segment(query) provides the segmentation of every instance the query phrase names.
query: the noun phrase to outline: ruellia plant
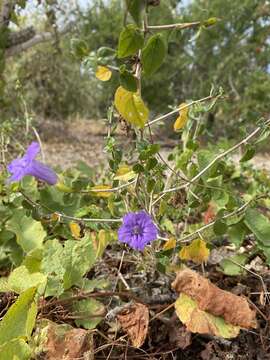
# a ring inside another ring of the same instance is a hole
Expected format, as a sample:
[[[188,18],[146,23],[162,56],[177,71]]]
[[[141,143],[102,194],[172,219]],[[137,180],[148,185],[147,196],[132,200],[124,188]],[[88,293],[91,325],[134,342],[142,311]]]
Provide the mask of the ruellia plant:
[[[10,354],[9,359],[27,359],[43,351],[48,328],[64,322],[75,328],[93,329],[102,322],[115,304],[106,298],[116,296],[120,305],[126,300],[138,299],[137,293],[130,288],[119,271],[121,282],[110,283],[110,276],[102,271],[103,260],[107,253],[120,257],[122,265],[125,254],[134,254],[134,268],[141,272],[153,272],[169,278],[185,263],[205,265],[211,251],[229,243],[232,250],[227,258],[223,258],[218,269],[228,275],[239,275],[244,273],[246,265],[254,255],[259,255],[266,264],[270,264],[270,225],[269,218],[270,196],[270,176],[265,170],[254,170],[248,162],[254,155],[258,146],[269,134],[270,119],[254,119],[254,127],[249,133],[242,129],[242,140],[234,144],[224,139],[213,138],[207,127],[207,118],[212,109],[219,106],[219,102],[228,100],[222,88],[205,89],[205,97],[201,99],[179,99],[175,93],[175,104],[165,115],[154,116],[156,109],[149,109],[144,100],[144,84],[150,82],[154,73],[160,72],[170,44],[179,32],[190,31],[192,43],[204,32],[219,24],[220,19],[212,18],[178,24],[153,24],[151,18],[160,1],[126,0],[123,12],[123,28],[120,34],[117,50],[107,46],[89,52],[86,42],[76,39],[72,41],[71,50],[82,62],[82,71],[87,71],[101,81],[117,83],[112,102],[108,104],[107,129],[104,149],[108,158],[107,167],[92,168],[82,162],[69,170],[53,169],[36,159],[40,151],[40,142],[32,142],[23,154],[9,162],[2,158],[5,167],[1,173],[0,198],[0,222],[1,268],[6,269],[0,284],[1,293],[12,294],[15,305],[8,307],[0,325],[0,353]],[[232,337],[238,335],[239,327],[245,327],[246,322],[235,322],[221,312],[209,315],[209,321],[215,322],[217,330],[214,335]],[[182,322],[187,322],[181,314],[181,306],[196,307],[196,301],[188,293],[177,301],[177,313]],[[169,151],[163,149],[164,141],[159,141],[161,132],[174,138],[174,148]],[[134,346],[141,346],[146,335],[140,341],[131,339]],[[247,327],[254,323],[252,311]],[[147,287],[147,275],[140,286]],[[119,319],[125,329],[123,317]],[[214,287],[215,294],[220,292]]]

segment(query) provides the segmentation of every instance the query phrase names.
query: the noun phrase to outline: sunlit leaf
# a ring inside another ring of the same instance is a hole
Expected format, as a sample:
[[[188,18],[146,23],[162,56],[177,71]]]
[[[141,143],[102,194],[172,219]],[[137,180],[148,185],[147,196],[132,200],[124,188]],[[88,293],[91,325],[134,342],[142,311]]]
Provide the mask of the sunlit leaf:
[[[115,104],[116,108],[122,117],[128,122],[137,127],[142,128],[148,120],[149,112],[148,108],[147,108],[139,94],[127,91],[127,90],[120,86],[117,90],[115,94]]]
[[[24,340],[20,338],[17,338],[7,342],[1,346],[0,347],[0,360],[29,360],[32,352],[30,347]]]
[[[17,293],[22,293],[28,289],[34,287],[39,288],[39,293],[43,292],[46,284],[47,278],[47,276],[39,272],[34,273],[30,273],[28,269],[24,266],[22,265],[12,271],[10,275],[9,274],[8,283],[9,291],[13,291]]]
[[[163,250],[170,250],[175,248],[176,246],[176,239],[173,237],[172,237],[168,240],[167,240],[163,246]]]
[[[110,69],[104,66],[98,66],[95,74],[98,79],[105,82],[109,80],[110,80],[110,79],[112,75],[112,73]]]
[[[121,165],[118,169],[114,178],[116,180],[124,181],[128,181],[134,179],[136,176],[136,174],[129,165]]]
[[[79,239],[81,236],[81,229],[79,224],[74,222],[70,222],[72,223],[69,223],[69,227],[73,237],[76,239]]]
[[[180,252],[179,255],[182,260],[190,260],[196,263],[202,263],[206,261],[208,259],[210,252],[206,245],[205,241],[199,238],[194,240],[193,240],[191,244],[183,247]]]
[[[6,342],[19,337],[23,337],[29,339],[31,335],[34,326],[37,313],[37,306],[34,299],[36,292],[36,288],[30,288],[20,295],[16,302],[11,306],[1,321],[0,326],[0,346]]]
[[[182,292],[175,304],[176,313],[179,318],[186,326],[188,331],[190,331],[194,333],[207,334],[225,338],[234,338],[239,334],[240,328],[231,324],[225,322],[225,320],[221,317],[215,316],[205,311],[200,310],[197,305],[196,301],[192,300],[190,297],[183,293]]]
[[[188,108],[186,103],[181,103],[179,107],[179,115],[174,124],[174,130],[177,131],[183,128],[185,125],[188,119]]]
[[[97,186],[93,186],[90,190],[96,190],[92,192],[91,191],[91,195],[98,197],[108,198],[109,197],[112,195],[112,192],[104,191],[101,190],[108,190],[112,188],[110,185],[95,185]],[[101,191],[96,191],[99,190]]]

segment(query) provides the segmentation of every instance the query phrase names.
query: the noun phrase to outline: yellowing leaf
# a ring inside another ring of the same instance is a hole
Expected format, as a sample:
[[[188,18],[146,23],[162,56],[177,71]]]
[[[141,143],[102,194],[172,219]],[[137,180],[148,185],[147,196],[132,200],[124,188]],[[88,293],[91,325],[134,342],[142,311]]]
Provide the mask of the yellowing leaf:
[[[109,185],[97,185],[93,187],[89,190],[96,190],[92,192],[92,194],[93,196],[107,198],[111,196],[113,194],[110,192],[106,191],[102,191],[103,190],[107,190],[111,189],[111,186]],[[99,190],[101,191],[97,191],[98,190]]]
[[[187,121],[188,117],[188,107],[186,103],[181,103],[179,107],[179,115],[174,124],[174,130],[177,131],[183,128],[185,125]]]
[[[227,338],[232,338],[236,337],[239,333],[240,327],[228,323],[221,317],[212,315],[206,311],[200,310],[197,305],[196,301],[192,300],[187,294],[181,293],[175,304],[176,313],[179,318],[186,326],[188,331],[195,333],[205,334],[209,334],[220,337]]]
[[[136,177],[136,173],[134,172],[130,166],[126,165],[121,165],[123,166],[120,166],[115,175],[114,180],[127,181],[128,181]]]
[[[167,241],[166,242],[163,246],[163,250],[167,250],[174,249],[176,246],[176,239],[172,237],[173,238],[171,238]]]
[[[81,237],[81,229],[79,224],[74,222],[70,223],[69,222],[69,227],[73,237],[76,239],[82,238]]]
[[[120,86],[116,91],[115,96],[115,100],[114,98],[116,108],[120,114],[126,121],[139,128],[143,128],[148,119],[149,111],[139,94],[128,91]]]
[[[91,233],[91,237],[96,259],[102,257],[103,253],[107,246],[110,242],[112,238],[111,237],[111,233],[107,230],[101,229],[98,234],[97,234],[93,232]]]
[[[182,248],[179,254],[179,257],[183,260],[190,260],[194,262],[199,264],[205,261],[207,261],[210,252],[206,245],[205,241],[199,238],[194,240],[193,240],[191,244]]]
[[[105,82],[106,81],[110,80],[110,79],[112,75],[112,73],[110,69],[106,67],[102,66],[98,66],[95,74],[98,79]]]

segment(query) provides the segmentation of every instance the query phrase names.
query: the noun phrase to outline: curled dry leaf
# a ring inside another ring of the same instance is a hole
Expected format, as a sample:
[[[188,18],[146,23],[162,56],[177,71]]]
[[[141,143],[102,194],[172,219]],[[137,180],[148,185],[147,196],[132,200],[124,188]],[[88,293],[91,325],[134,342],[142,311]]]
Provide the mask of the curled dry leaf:
[[[172,285],[173,288],[178,292],[182,292],[196,301],[200,310],[206,311],[213,315],[222,317],[227,323],[242,327],[243,328],[256,328],[256,312],[250,309],[248,302],[245,298],[233,294],[227,291],[222,290],[213,284],[207,279],[195,272],[189,269],[184,269],[178,273],[176,278]]]
[[[144,305],[139,303],[135,303],[126,308],[124,308],[122,312],[117,315],[117,319],[118,319],[123,329],[128,335],[131,341],[133,346],[139,348],[144,342],[146,338],[148,332],[149,318],[149,313],[148,308]]]

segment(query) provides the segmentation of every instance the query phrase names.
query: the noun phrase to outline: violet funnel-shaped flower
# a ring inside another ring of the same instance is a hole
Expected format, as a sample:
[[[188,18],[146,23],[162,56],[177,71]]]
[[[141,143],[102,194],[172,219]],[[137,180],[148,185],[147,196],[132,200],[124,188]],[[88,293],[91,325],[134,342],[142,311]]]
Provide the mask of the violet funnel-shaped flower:
[[[25,155],[19,158],[13,160],[7,167],[7,169],[12,176],[8,179],[9,184],[11,182],[20,181],[25,175],[30,175],[51,185],[56,184],[57,180],[57,176],[55,172],[51,168],[40,162],[35,159],[40,151],[40,145],[36,142],[32,142],[27,149]]]
[[[131,213],[126,214],[123,219],[123,223],[121,227],[120,227],[118,231],[118,235],[119,241],[127,244],[133,249],[142,251],[145,247],[149,243],[157,238],[158,232],[157,228],[152,219],[150,215],[148,215],[144,210],[139,212]]]

